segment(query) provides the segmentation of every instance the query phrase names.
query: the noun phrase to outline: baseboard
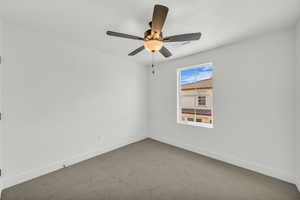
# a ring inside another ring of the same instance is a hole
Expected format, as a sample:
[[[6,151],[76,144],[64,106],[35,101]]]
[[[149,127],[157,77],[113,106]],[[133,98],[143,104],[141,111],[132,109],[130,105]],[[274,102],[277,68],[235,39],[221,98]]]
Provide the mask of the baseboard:
[[[228,155],[226,155],[219,153],[211,152],[198,148],[196,148],[190,145],[179,143],[175,143],[168,140],[164,138],[156,137],[149,137],[152,139],[174,146],[206,156],[214,159],[234,165],[243,168],[263,174],[272,177],[291,183],[295,184],[296,180],[294,175],[287,173],[283,171],[279,170],[266,166],[264,166],[260,164],[239,159],[233,157]],[[298,190],[300,185],[298,183]]]
[[[55,171],[63,168],[64,164],[66,166],[70,166],[83,161],[108,152],[139,141],[146,139],[146,137],[136,137],[138,138],[127,139],[122,142],[115,144],[105,148],[101,148],[97,150],[77,155],[65,160],[58,161],[44,167],[32,170],[18,174],[12,177],[4,177],[3,184],[3,189],[25,182],[38,177]]]

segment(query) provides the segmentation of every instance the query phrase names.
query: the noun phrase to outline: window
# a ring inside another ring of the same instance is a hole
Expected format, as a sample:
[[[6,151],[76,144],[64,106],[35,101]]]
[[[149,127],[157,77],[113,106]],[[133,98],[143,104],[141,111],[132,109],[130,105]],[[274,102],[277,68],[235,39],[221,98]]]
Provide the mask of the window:
[[[211,129],[213,126],[213,85],[213,69],[212,64],[204,64],[178,69],[177,74],[178,75],[177,82],[178,87],[177,94],[177,119],[178,123],[189,125],[206,127]]]
[[[202,122],[202,119],[200,118],[195,120],[198,122]]]
[[[206,96],[198,96],[198,106],[205,106],[206,104]]]

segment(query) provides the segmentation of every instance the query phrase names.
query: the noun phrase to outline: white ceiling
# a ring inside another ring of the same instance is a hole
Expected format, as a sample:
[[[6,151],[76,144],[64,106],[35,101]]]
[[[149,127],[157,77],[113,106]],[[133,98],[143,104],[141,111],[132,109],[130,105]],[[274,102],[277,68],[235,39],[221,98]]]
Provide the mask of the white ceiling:
[[[142,0],[48,0],[1,0],[0,13],[6,20],[32,27],[45,30],[51,33],[80,42],[86,46],[96,48],[101,51],[113,54],[117,56],[126,56],[129,52],[142,45],[141,41],[128,40],[119,38],[106,37],[105,32],[108,30],[116,31],[141,36],[148,27],[148,22],[151,21],[154,3],[158,3],[163,4],[169,7],[169,14],[164,29],[164,36],[176,34],[202,31],[203,36],[201,40],[184,45],[174,44],[168,47],[174,55],[171,59],[206,50],[266,32],[289,26],[295,23],[300,13],[300,0],[184,0],[179,1],[171,0],[158,1]],[[134,57],[127,58],[143,64],[151,63],[151,53],[144,51]],[[166,60],[161,55],[157,55],[155,60],[160,61]]]

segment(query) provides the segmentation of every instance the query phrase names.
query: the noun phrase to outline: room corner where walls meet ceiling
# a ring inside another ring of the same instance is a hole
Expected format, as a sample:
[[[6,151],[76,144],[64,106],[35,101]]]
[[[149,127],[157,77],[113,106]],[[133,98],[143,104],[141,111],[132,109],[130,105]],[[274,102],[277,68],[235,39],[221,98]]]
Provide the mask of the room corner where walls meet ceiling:
[[[152,13],[153,5],[157,3],[165,5],[169,7],[169,13],[165,27],[165,36],[192,32],[199,32],[203,33],[201,40],[197,42],[193,42],[183,45],[171,44],[167,47],[175,53],[171,59],[180,57],[210,49],[264,33],[274,31],[284,27],[292,26],[300,12],[300,2],[297,0],[281,0],[269,2],[269,0],[251,1],[247,1],[229,0],[225,2],[216,0],[206,1],[191,0],[189,4],[183,1],[172,1],[168,0],[160,1],[148,1],[144,0],[140,1],[136,0],[128,2],[121,2],[114,0],[110,1],[106,0],[100,2],[95,0],[74,2],[69,0],[51,1],[42,2],[37,0],[29,0],[25,2],[21,2],[17,0],[2,0],[0,8],[0,12],[5,19],[13,23],[20,24],[40,30],[42,29],[59,35],[79,43],[85,46],[98,49],[99,51],[118,56],[126,56],[128,52],[138,48],[142,44],[138,41],[129,41],[112,38],[108,38],[105,34],[107,30],[113,30],[128,33],[134,35],[143,36],[144,32],[148,29],[148,23],[152,17]],[[151,63],[151,56],[143,51],[140,55],[134,58],[127,58],[135,62],[145,64]],[[165,60],[162,56],[157,55],[157,62],[161,62]],[[139,9],[129,9],[133,7]]]

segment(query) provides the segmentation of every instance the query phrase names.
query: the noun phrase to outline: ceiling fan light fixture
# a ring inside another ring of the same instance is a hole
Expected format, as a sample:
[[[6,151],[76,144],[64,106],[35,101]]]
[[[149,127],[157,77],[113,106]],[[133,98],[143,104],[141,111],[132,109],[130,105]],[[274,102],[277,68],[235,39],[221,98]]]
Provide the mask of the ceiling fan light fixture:
[[[145,48],[149,51],[159,51],[163,46],[163,41],[154,39],[150,40],[145,40],[144,45]]]
[[[163,27],[165,23],[168,13],[169,8],[163,5],[156,4],[154,7],[152,18],[151,22],[149,22],[150,29],[146,30],[144,33],[144,37],[141,37],[133,35],[111,31],[106,32],[107,35],[116,37],[129,39],[142,41],[145,43],[141,46],[129,53],[128,56],[133,56],[139,53],[145,49],[151,52],[159,51],[165,58],[172,56],[172,54],[164,45],[164,43],[183,42],[199,40],[201,36],[201,32],[192,33],[188,33],[176,35],[165,37],[163,35]]]

